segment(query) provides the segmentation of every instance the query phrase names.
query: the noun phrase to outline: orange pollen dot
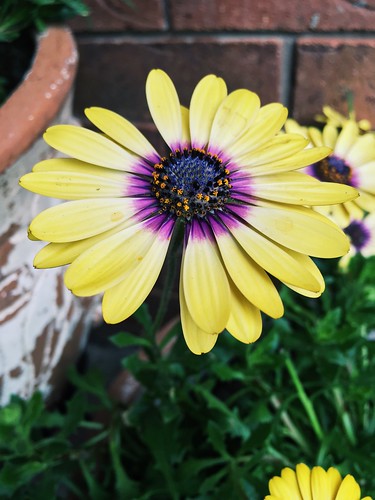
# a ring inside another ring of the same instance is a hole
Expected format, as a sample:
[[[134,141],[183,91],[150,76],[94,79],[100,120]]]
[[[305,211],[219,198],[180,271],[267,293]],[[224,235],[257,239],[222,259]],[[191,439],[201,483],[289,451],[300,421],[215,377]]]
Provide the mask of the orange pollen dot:
[[[160,186],[163,190],[166,186],[165,182],[162,182],[160,185]]]
[[[177,191],[178,195],[182,195],[183,193],[183,189],[178,189]]]
[[[190,207],[188,206],[190,205],[185,204],[183,207],[185,211],[188,211]]]
[[[204,196],[204,201],[208,202],[210,199],[211,198],[207,195]]]

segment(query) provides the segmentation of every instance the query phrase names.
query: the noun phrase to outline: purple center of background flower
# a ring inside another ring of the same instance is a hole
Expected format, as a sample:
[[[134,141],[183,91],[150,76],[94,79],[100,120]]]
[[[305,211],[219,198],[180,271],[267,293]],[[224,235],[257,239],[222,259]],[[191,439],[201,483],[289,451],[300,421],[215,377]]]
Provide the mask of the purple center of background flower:
[[[312,165],[312,174],[318,179],[322,181],[329,182],[333,182],[351,185],[352,170],[351,170],[350,166],[346,164],[344,160],[332,154],[332,155]]]
[[[366,245],[370,238],[370,232],[363,222],[359,221],[353,221],[343,230],[349,237],[352,245],[359,251]]]
[[[152,185],[152,191],[160,203],[162,212],[168,211],[179,217],[189,220],[195,216],[202,218],[208,214],[223,208],[230,198],[231,181],[229,177],[229,171],[218,156],[205,151],[193,148],[181,151],[177,150],[170,153],[168,157],[161,158],[160,163],[154,165]]]

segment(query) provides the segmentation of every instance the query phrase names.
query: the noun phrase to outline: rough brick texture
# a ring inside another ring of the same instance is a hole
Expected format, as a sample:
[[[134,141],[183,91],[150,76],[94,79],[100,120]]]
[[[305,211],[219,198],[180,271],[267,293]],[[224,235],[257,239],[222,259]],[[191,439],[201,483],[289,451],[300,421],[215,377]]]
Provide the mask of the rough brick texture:
[[[354,98],[354,106],[358,118],[367,118],[375,125],[375,39],[306,38],[297,42],[297,69],[294,96],[293,115],[303,122],[311,122],[313,116],[320,111],[323,104],[328,104],[343,112],[347,113],[347,92],[353,92]]]
[[[172,39],[168,37],[137,40],[130,38],[95,41],[84,39],[79,42],[80,66],[76,89],[76,113],[81,117],[83,107],[97,105],[112,108],[134,122],[148,122],[150,118],[146,103],[144,86],[148,72],[153,68],[158,67],[167,71],[174,81],[182,103],[188,105],[193,88],[199,79],[208,73],[214,73],[224,77],[230,90],[241,87],[249,88],[259,94],[263,103],[280,100],[281,72],[283,52],[283,42],[276,38],[261,39],[253,38],[231,38],[219,39],[214,37],[194,39],[186,38]]]
[[[147,31],[164,30],[166,27],[163,2],[162,0],[134,0],[132,6],[128,4],[123,0],[86,0],[86,4],[90,10],[90,15],[86,18],[78,17],[70,22],[71,27],[77,32],[109,32],[137,30],[142,31]]]
[[[375,22],[375,0],[364,1],[350,0],[290,0],[286,1],[274,0],[264,0],[260,1],[252,0],[173,0],[170,2],[172,27],[177,30],[211,31],[226,30],[265,30],[294,32],[315,31],[353,31],[374,30]]]

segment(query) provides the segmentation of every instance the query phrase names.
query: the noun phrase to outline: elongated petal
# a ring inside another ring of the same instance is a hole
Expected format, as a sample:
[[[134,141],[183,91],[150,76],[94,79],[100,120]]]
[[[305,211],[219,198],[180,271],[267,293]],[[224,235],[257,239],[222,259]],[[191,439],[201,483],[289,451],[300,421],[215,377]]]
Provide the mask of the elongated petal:
[[[215,235],[226,269],[236,286],[247,299],[258,308],[273,318],[277,318],[282,316],[284,312],[283,304],[277,291],[272,281],[264,270],[249,257],[242,248],[236,242],[230,234],[220,234],[215,230]]]
[[[35,218],[30,225],[30,229],[33,235],[42,240],[59,243],[81,240],[95,235],[111,229],[128,219],[134,214],[133,202],[129,199],[100,199],[78,200],[69,202],[46,209],[37,216]]]
[[[214,346],[218,338],[218,334],[211,334],[204,331],[194,322],[187,306],[184,291],[183,275],[184,263],[184,256],[183,258],[181,268],[179,288],[179,292],[180,310],[182,329],[185,340],[188,347],[194,354],[198,355],[209,352]]]
[[[73,172],[85,174],[105,176],[105,175],[124,176],[123,172],[96,165],[72,158],[53,158],[51,159],[43,160],[35,164],[32,169],[32,172]]]
[[[155,232],[145,229],[144,224],[143,223],[127,228],[101,241],[87,250],[72,262],[65,275],[65,284],[73,293],[79,296],[89,296],[97,294],[110,288],[123,280],[128,272],[135,268],[146,256],[155,238]]]
[[[174,149],[179,146],[182,139],[182,127],[180,103],[176,90],[172,81],[166,73],[158,68],[149,73],[146,83],[146,95],[149,108],[152,118],[161,135],[170,148]]]
[[[287,117],[287,109],[278,103],[272,103],[261,107],[253,123],[249,127],[247,131],[237,140],[227,146],[226,149],[227,153],[236,158],[252,151],[267,143],[282,127]]]
[[[208,143],[212,125],[215,115],[221,103],[227,95],[227,89],[224,80],[214,75],[208,75],[199,82],[195,88],[191,99],[190,108],[190,126],[192,146],[196,148],[204,148]]]
[[[321,467],[313,467],[311,473],[311,487],[312,495],[313,499],[330,500],[329,484],[326,471]]]
[[[20,180],[20,185],[24,188],[36,193],[46,196],[69,200],[73,200],[89,198],[106,198],[111,197],[115,198],[123,195],[125,190],[126,174],[118,172],[120,176],[105,175],[107,176],[100,176],[75,172],[34,172],[24,175]]]
[[[230,312],[230,291],[227,277],[216,248],[216,243],[207,238],[195,238],[190,236],[186,246],[182,273],[183,271],[184,294],[190,314],[199,328],[208,333],[219,333],[226,327]]]
[[[297,478],[295,471],[288,467],[287,467],[282,470],[281,474],[281,478],[287,483],[289,487],[290,493],[288,497],[288,500],[303,500],[303,498],[301,497],[298,485]]]
[[[306,147],[309,141],[302,136],[297,134],[283,134],[272,139],[263,147],[250,153],[243,157],[238,158],[238,162],[241,164],[245,164],[250,167],[252,165],[259,165],[266,164],[272,161],[278,161],[284,158],[288,158],[302,150]]]
[[[110,230],[86,239],[65,243],[50,243],[42,248],[36,255],[33,263],[35,267],[39,269],[50,268],[71,264],[78,256],[97,243],[122,230],[135,224],[132,220],[129,219]]]
[[[300,496],[296,492],[290,484],[282,478],[278,476],[274,476],[269,483],[269,487],[271,495],[272,495],[283,500],[302,500]]]
[[[314,127],[309,127],[308,130],[308,135],[311,141],[314,146],[320,147],[325,145],[323,139],[322,132],[318,129]]]
[[[370,193],[375,194],[375,160],[363,165],[357,168],[355,172],[355,177],[358,182],[358,187],[362,188],[366,191]],[[375,150],[374,153],[375,155]]]
[[[288,283],[283,283],[287,286],[296,292],[304,296],[312,298],[316,298],[320,296],[324,292],[325,288],[325,284],[324,279],[320,271],[311,258],[298,252],[291,253],[294,258],[314,276],[320,285],[319,290],[315,292],[297,287],[292,285]]]
[[[346,156],[346,160],[349,164],[351,166],[355,168],[370,162],[375,162],[375,137],[373,133],[368,133],[358,137],[357,139],[348,152]]]
[[[339,135],[334,149],[334,153],[338,156],[342,158],[346,158],[346,155],[357,139],[359,134],[359,129],[357,123],[349,119],[344,125]]]
[[[297,479],[299,487],[303,500],[313,500],[311,492],[311,472],[309,468],[304,464],[298,464],[296,467],[296,471]]]
[[[260,101],[258,96],[254,93],[244,89],[240,89],[231,93],[223,100],[218,109],[214,118],[212,125],[208,149],[215,152],[220,151],[225,151],[228,145],[240,137],[246,130],[257,114],[260,106]]]
[[[138,157],[130,153],[109,139],[95,132],[81,127],[70,125],[58,125],[48,128],[43,137],[49,145],[63,153],[83,161],[104,167],[131,172],[135,169]]]
[[[242,342],[248,344],[256,341],[260,337],[262,328],[262,322],[260,310],[252,304],[246,299],[232,282],[231,285],[231,309],[229,319],[226,326],[227,329],[233,337]]]
[[[129,150],[142,157],[152,158],[153,157],[157,157],[157,153],[153,147],[143,135],[131,122],[114,112],[101,107],[86,108],[85,113],[89,120],[104,133]]]
[[[348,238],[338,226],[334,226],[326,219],[319,214],[310,209],[303,207],[298,207],[288,208],[284,206],[267,207],[255,206],[250,209],[245,219],[254,227],[267,236],[290,249],[306,254],[317,257],[336,257],[344,255],[349,249],[349,245]]]
[[[339,488],[342,480],[341,476],[339,472],[336,468],[332,467],[330,467],[327,472],[327,477],[329,484],[329,488],[331,495],[331,496],[330,500],[335,500]]]
[[[276,243],[269,240],[252,229],[245,226],[238,226],[230,229],[234,236],[248,254],[263,268],[268,272],[282,281],[286,282],[298,287],[316,292],[320,290],[320,285],[316,279],[309,271],[299,264],[287,250]]]
[[[324,145],[329,147],[332,149],[334,149],[338,136],[338,131],[336,127],[329,124],[327,124],[324,128],[322,134],[323,139],[323,143]]]
[[[239,163],[239,165],[247,169],[253,176],[262,175],[266,175],[296,170],[307,166],[317,162],[326,157],[331,152],[330,148],[324,147],[319,148],[309,148],[281,160],[272,161],[267,164],[259,165],[248,165],[245,163]]]
[[[105,291],[102,304],[103,316],[104,320],[108,323],[117,323],[126,319],[130,316],[137,310],[147,297],[151,291],[161,271],[169,245],[170,239],[162,235],[158,234],[144,258],[136,267],[128,272],[122,281],[113,287]]]
[[[343,480],[341,484],[337,494],[335,500],[360,500],[360,488],[358,484],[355,480],[353,476],[347,475]]]
[[[301,172],[285,172],[281,174],[275,174],[271,176],[258,176],[253,178],[251,188],[253,196],[283,203],[301,205],[330,205],[347,201],[358,196],[357,191],[349,186],[342,184],[327,182],[320,182],[316,179]]]

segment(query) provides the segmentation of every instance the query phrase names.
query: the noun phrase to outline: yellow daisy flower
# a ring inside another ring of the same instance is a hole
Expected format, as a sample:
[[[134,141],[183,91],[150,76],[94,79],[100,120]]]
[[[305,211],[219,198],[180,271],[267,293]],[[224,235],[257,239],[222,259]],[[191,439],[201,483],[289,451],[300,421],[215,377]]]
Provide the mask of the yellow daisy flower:
[[[356,117],[354,111],[350,112],[348,118],[335,110],[329,106],[323,106],[323,115],[318,115],[315,117],[316,121],[323,123],[328,123],[338,128],[342,128],[345,123],[349,120],[356,121]],[[365,119],[362,119],[357,122],[359,127],[363,131],[368,131],[372,129],[371,124],[369,120]]]
[[[180,278],[180,302],[183,333],[191,351],[200,354],[211,350],[221,332],[226,329],[237,339],[246,343],[255,341],[262,331],[261,311],[275,318],[282,316],[283,306],[270,274],[305,296],[319,296],[324,288],[324,279],[309,256],[336,257],[345,254],[349,248],[348,238],[334,223],[306,206],[339,203],[357,197],[356,189],[340,184],[324,183],[295,170],[322,160],[331,150],[324,146],[305,150],[308,140],[297,134],[277,135],[285,122],[287,111],[281,104],[273,103],[262,107],[256,93],[242,89],[227,94],[225,82],[214,75],[208,75],[199,82],[193,93],[189,109],[182,107],[171,79],[162,70],[152,70],[147,78],[146,95],[151,116],[171,152],[162,157],[132,124],[114,112],[96,107],[86,109],[86,115],[102,134],[84,128],[68,125],[52,126],[44,135],[46,142],[63,153],[72,157],[42,161],[20,180],[22,186],[34,192],[71,201],[48,209],[37,216],[30,225],[30,237],[49,242],[36,256],[34,263],[38,269],[70,264],[65,275],[65,285],[78,296],[90,296],[103,292],[103,317],[109,323],[117,323],[129,317],[144,301],[156,282],[166,256],[172,235],[177,225],[185,230]]]
[[[372,213],[361,219],[352,220],[348,226],[344,230],[350,241],[350,251],[340,259],[339,266],[344,269],[347,267],[351,258],[358,253],[362,254],[365,257],[369,257],[375,254],[375,213]]]
[[[290,133],[300,133],[310,140],[312,146],[329,146],[333,151],[329,156],[305,168],[304,172],[322,181],[340,183],[355,187],[360,195],[357,199],[328,207],[315,207],[316,210],[325,215],[330,216],[342,227],[346,227],[352,219],[361,218],[363,211],[371,212],[375,210],[375,134],[371,133],[360,134],[359,124],[351,119],[346,119],[342,124],[342,129],[337,128],[329,119],[322,131],[315,127],[302,127],[293,120],[288,120],[286,124],[286,131]]]
[[[343,480],[337,468],[330,467],[326,472],[322,467],[313,467],[312,470],[304,464],[298,464],[295,471],[290,468],[284,468],[281,473],[281,477],[277,476],[273,477],[269,482],[269,487],[270,495],[265,496],[265,500],[321,500],[325,499],[330,500],[373,500],[369,495],[361,499],[361,492],[360,487],[352,475],[347,475]]]

